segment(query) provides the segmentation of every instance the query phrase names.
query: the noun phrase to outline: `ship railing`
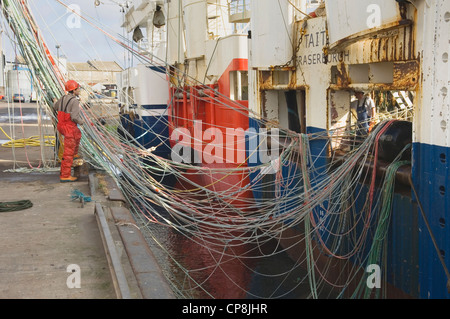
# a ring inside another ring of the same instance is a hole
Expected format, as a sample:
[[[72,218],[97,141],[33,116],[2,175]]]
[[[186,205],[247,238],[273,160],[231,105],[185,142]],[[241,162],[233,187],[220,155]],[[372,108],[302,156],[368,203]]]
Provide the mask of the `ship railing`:
[[[250,19],[250,0],[233,0],[228,3],[229,22],[234,23],[241,23],[248,22]]]

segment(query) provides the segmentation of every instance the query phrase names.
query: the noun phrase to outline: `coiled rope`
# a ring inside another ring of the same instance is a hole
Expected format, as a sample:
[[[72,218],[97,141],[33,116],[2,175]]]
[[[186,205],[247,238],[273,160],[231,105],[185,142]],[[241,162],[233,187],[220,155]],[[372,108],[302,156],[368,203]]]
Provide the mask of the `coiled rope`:
[[[33,206],[32,202],[29,200],[19,200],[21,201],[4,202],[0,202],[0,213],[18,211],[30,208]]]

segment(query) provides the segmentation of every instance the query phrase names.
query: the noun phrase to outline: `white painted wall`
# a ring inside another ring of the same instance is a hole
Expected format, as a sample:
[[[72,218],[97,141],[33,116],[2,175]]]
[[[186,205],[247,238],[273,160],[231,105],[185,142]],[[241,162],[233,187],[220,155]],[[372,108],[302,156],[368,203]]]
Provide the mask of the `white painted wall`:
[[[207,5],[206,0],[183,0],[183,6],[185,22],[186,48],[186,57],[189,59],[195,58],[199,58],[205,55],[205,42],[207,38]]]
[[[252,66],[261,68],[268,67],[275,65],[283,65],[291,59],[293,46],[292,43],[293,36],[294,8],[290,5],[288,1],[268,0],[262,1],[252,1],[251,4],[252,58]]]
[[[391,24],[397,21],[399,16],[399,8],[396,1],[388,0],[348,0],[344,1],[326,0],[325,2],[326,8],[329,38],[331,47],[338,41],[347,37],[359,34],[361,35],[373,31],[377,28]]]
[[[169,99],[169,95],[168,84],[165,73],[161,73],[153,70],[142,64],[139,64],[136,68],[136,81],[133,86],[134,88],[135,101],[139,106],[144,105],[166,105]]]
[[[414,125],[413,124],[414,133],[413,140],[416,142],[449,147],[450,145],[450,109],[449,94],[450,72],[450,62],[444,58],[449,55],[450,23],[450,1],[429,0],[431,1],[422,1],[417,3],[418,12],[417,30],[418,32],[416,37],[417,47],[421,57],[422,69],[421,89],[418,96],[419,102],[415,110]]]
[[[238,34],[234,34],[229,36],[223,37],[216,40],[208,40],[206,44],[206,60],[209,65],[207,74],[211,76],[220,77],[229,65],[233,59],[239,58],[248,59],[248,42],[247,35]]]
[[[167,44],[167,62],[172,65],[176,63],[183,63],[185,58],[185,47],[183,17],[183,9],[182,5],[181,0],[173,0],[165,4],[165,9],[167,20],[167,35],[168,39]]]

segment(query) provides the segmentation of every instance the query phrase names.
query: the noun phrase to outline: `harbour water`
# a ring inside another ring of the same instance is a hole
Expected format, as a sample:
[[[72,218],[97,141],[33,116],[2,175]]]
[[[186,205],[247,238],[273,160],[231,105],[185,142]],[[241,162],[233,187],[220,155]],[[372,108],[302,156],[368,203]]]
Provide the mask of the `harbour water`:
[[[173,286],[173,290],[179,298],[228,299],[310,299],[310,290],[305,263],[301,264],[294,262],[280,247],[274,239],[262,245],[244,244],[235,244],[228,248],[220,245],[211,245],[177,232],[174,228],[152,223],[142,220],[140,227],[163,271]],[[318,291],[320,299],[334,298],[330,291]],[[163,213],[162,208],[153,207]],[[142,219],[142,216],[137,216],[137,220]]]

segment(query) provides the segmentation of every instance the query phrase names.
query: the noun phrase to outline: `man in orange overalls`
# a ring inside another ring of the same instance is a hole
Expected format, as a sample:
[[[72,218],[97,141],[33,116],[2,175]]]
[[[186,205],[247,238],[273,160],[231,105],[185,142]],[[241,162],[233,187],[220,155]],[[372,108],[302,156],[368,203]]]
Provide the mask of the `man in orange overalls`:
[[[78,156],[78,151],[81,138],[81,132],[77,126],[77,124],[82,124],[82,121],[78,97],[80,94],[80,86],[75,80],[69,80],[65,85],[65,90],[69,93],[62,97],[56,102],[54,107],[57,112],[58,123],[57,128],[60,134],[64,136],[64,149],[60,171],[60,182],[73,182],[77,180],[77,177],[71,176],[71,169],[73,164],[74,156]]]

